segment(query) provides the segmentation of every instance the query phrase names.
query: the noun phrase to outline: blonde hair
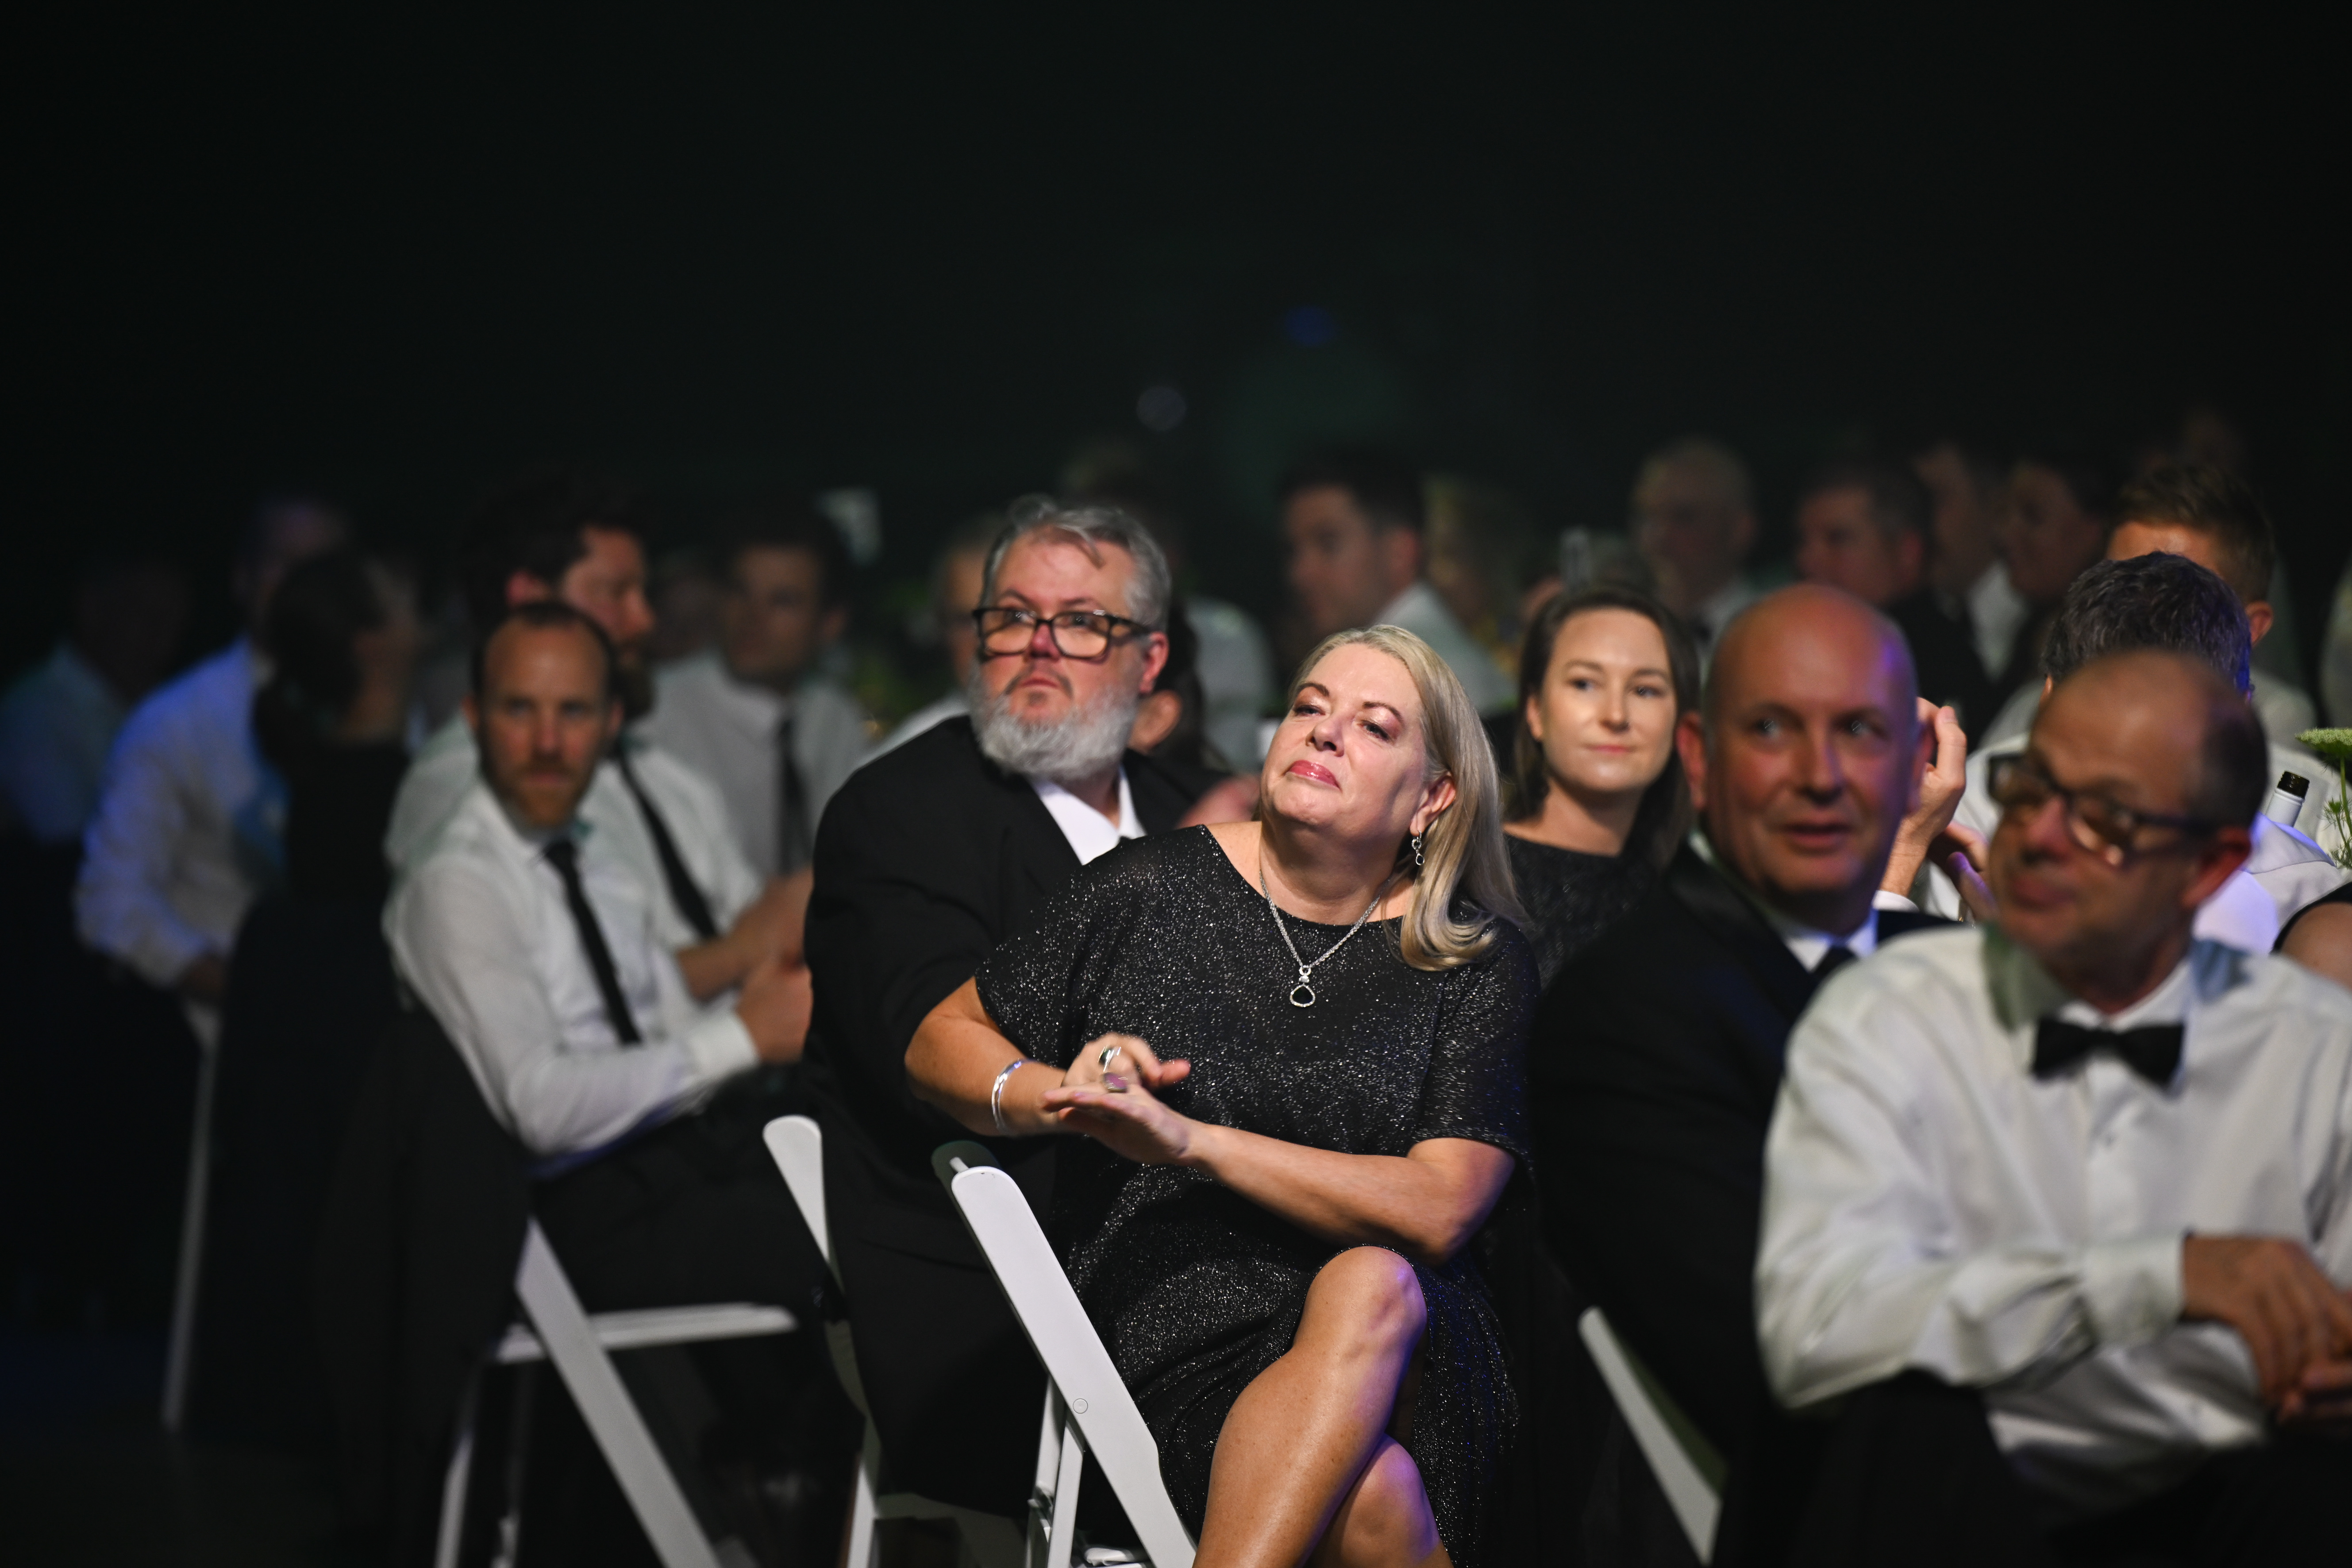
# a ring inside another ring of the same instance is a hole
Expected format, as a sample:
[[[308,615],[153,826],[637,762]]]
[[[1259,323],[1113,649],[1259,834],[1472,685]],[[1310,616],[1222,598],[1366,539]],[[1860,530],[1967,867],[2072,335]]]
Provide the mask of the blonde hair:
[[[1422,706],[1427,782],[1451,774],[1456,799],[1433,820],[1423,836],[1423,866],[1415,868],[1409,841],[1399,846],[1398,868],[1414,885],[1399,939],[1403,959],[1416,969],[1434,972],[1485,958],[1497,939],[1496,920],[1525,923],[1516,895],[1504,838],[1501,792],[1493,752],[1476,710],[1453,671],[1420,636],[1399,626],[1383,625],[1336,633],[1320,643],[1305,659],[1288,689],[1291,703],[1322,660],[1346,645],[1370,647],[1398,660],[1412,679]],[[1475,906],[1465,918],[1455,918],[1457,900]]]

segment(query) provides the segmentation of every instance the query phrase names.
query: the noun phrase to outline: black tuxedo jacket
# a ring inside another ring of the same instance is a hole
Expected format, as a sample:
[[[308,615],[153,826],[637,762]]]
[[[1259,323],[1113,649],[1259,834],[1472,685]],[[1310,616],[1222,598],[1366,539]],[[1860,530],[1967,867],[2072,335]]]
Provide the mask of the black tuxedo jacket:
[[[1614,1327],[1723,1454],[1736,1458],[1758,1411],[1770,1408],[1757,1344],[1752,1290],[1763,1180],[1763,1147],[1780,1081],[1787,1039],[1815,984],[1754,907],[1687,846],[1647,897],[1558,974],[1539,1007],[1529,1047],[1538,1173],[1548,1236],[1577,1289],[1601,1307]],[[1925,916],[1881,912],[1880,941],[1938,921]]]
[[[959,1258],[971,1252],[960,1220],[930,1169],[929,1152],[940,1143],[971,1135],[945,1114],[915,1100],[907,1084],[903,1059],[915,1029],[930,1011],[971,977],[995,945],[1022,931],[1081,864],[1032,785],[983,758],[968,718],[940,724],[857,771],[828,803],[816,839],[804,943],[815,994],[809,1048],[813,1092],[825,1116],[829,1170],[835,1142],[848,1142],[887,1203],[867,1218],[872,1226],[922,1233],[896,1238],[912,1247],[941,1243]],[[1130,751],[1123,761],[1138,817],[1148,833],[1169,830],[1199,795],[1193,780]],[[1031,1149],[1015,1142],[999,1152],[1011,1168]]]

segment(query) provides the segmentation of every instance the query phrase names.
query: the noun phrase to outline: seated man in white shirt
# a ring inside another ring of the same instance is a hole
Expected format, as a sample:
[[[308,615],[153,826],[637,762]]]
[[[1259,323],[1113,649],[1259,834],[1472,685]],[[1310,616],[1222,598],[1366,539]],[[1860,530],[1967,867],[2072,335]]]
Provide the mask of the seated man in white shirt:
[[[2352,1457],[2352,996],[2291,964],[2194,939],[2196,909],[2242,859],[2265,784],[2260,728],[2231,682],[2181,654],[2141,649],[2090,663],[2053,690],[2021,757],[2001,768],[1990,871],[2001,924],[1921,935],[1828,983],[1795,1031],[1767,1154],[1767,1201],[1755,1279],[1760,1342],[1776,1395],[1799,1411],[1844,1395],[1796,1555],[1820,1562],[2316,1562],[2341,1534]]]
[[[1635,545],[1655,578],[1661,600],[1685,620],[1704,658],[1711,658],[1717,640],[1760,591],[1744,569],[1758,535],[1751,479],[1744,460],[1723,444],[1704,437],[1685,437],[1650,454],[1640,468],[1631,496],[1631,527]]]
[[[248,909],[276,878],[282,856],[283,792],[255,748],[250,720],[254,696],[267,673],[267,658],[254,638],[278,583],[296,563],[344,542],[349,527],[341,517],[317,502],[295,500],[269,503],[257,511],[242,542],[233,584],[248,629],[230,645],[146,698],[122,725],[107,763],[103,793],[85,838],[86,855],[75,896],[78,928],[84,942],[159,987],[179,993],[194,1026],[208,1033],[215,1026],[237,929]]]
[[[580,811],[600,762],[623,721],[610,647],[593,621],[566,605],[545,601],[518,607],[478,652],[465,715],[478,733],[483,772],[392,897],[384,921],[398,974],[453,1041],[496,1116],[537,1160],[531,1205],[573,1285],[591,1311],[722,1301],[779,1302],[809,1320],[824,1265],[759,1137],[776,1099],[760,1066],[799,1059],[811,1008],[807,973],[770,959],[747,976],[731,1004],[698,1009],[664,942],[651,891]],[[803,1334],[736,1346],[716,1393],[731,1412],[755,1421],[818,1373]]]
[[[693,997],[706,1002],[724,993],[773,952],[797,954],[799,914],[807,889],[767,883],[745,858],[718,790],[695,770],[643,736],[634,722],[609,749],[580,809],[610,854],[634,870],[652,904],[662,943],[675,955]],[[484,635],[518,605],[546,600],[563,602],[596,622],[614,650],[625,717],[641,720],[654,701],[646,655],[655,624],[645,595],[646,566],[635,503],[626,493],[581,475],[559,473],[523,479],[491,496],[467,522],[460,563],[469,616]],[[474,730],[457,714],[419,749],[402,782],[386,835],[385,852],[397,879],[426,852],[480,773]]]
[[[1298,463],[1285,479],[1280,492],[1283,525],[1289,550],[1288,579],[1315,640],[1339,631],[1381,624],[1399,625],[1421,637],[1445,661],[1482,714],[1503,712],[1514,700],[1514,688],[1502,670],[1456,619],[1424,577],[1426,504],[1421,479],[1412,468],[1373,452],[1346,451],[1321,455]]]
[[[2251,691],[2251,624],[2232,588],[2210,570],[2183,555],[2159,552],[2096,563],[2071,584],[2044,641],[2042,692],[2098,656],[2132,648],[2166,648],[2199,659],[2244,692]],[[2258,816],[2252,826],[2252,851],[2242,871],[2226,879],[2200,911],[2195,934],[2250,952],[2268,952],[2298,912],[2344,885],[2348,876],[2321,847],[2293,827]],[[1990,745],[1968,759],[1965,792],[1953,818],[1951,838],[1967,847],[1980,873],[1984,847],[2000,815],[1989,791],[1989,771],[1997,758],[2023,751],[2024,736]],[[1919,879],[1921,903],[1941,914],[1958,915],[1962,902],[1947,857],[1938,874]],[[2282,765],[2320,772],[2317,764],[2269,743],[2268,776],[2273,783]],[[2332,794],[2333,770],[2314,781],[2315,800]]]
[[[716,784],[752,867],[771,878],[799,871],[808,864],[818,820],[834,793],[865,757],[869,742],[863,711],[855,698],[818,668],[847,626],[849,558],[831,522],[806,509],[799,512],[751,512],[731,524],[722,562],[725,577],[717,649],[664,668],[656,677],[656,705],[643,725],[647,737]]]

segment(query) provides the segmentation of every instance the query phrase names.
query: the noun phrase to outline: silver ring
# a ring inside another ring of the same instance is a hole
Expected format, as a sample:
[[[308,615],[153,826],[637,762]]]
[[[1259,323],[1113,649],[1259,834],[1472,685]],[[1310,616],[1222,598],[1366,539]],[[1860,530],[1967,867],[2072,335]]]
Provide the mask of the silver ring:
[[[1104,1047],[1098,1055],[1098,1069],[1108,1074],[1113,1061],[1122,1053],[1123,1047],[1116,1043]]]

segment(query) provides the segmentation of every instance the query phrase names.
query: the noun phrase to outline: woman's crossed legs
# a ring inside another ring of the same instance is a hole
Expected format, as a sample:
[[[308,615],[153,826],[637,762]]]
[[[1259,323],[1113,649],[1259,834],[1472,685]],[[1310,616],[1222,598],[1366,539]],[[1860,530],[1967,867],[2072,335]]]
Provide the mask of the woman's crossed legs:
[[[1313,1279],[1292,1348],[1245,1388],[1224,1420],[1213,1459],[1197,1568],[1295,1568],[1311,1556],[1318,1568],[1452,1568],[1438,1538],[1420,1472],[1398,1441],[1409,1426],[1426,1309],[1415,1274],[1402,1257],[1382,1248],[1359,1246],[1331,1259]]]

